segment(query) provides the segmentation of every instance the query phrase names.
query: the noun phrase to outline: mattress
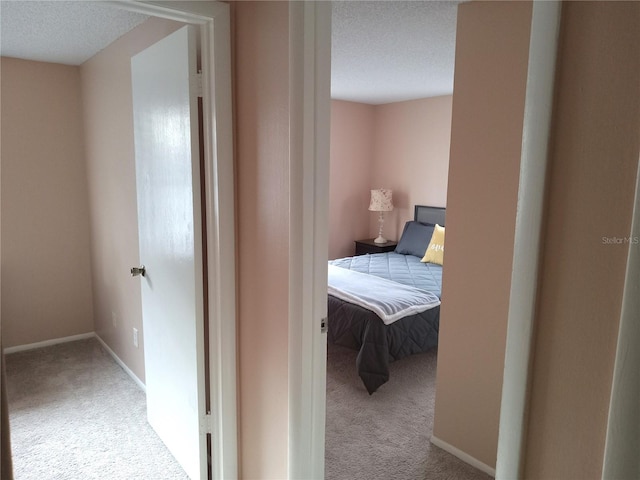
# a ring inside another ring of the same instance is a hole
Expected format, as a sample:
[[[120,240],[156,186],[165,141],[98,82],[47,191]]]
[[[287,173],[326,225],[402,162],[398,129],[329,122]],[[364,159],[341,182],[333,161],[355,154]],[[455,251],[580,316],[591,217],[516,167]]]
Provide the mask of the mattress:
[[[372,275],[390,280],[422,290],[436,294],[440,299],[441,296],[442,272],[442,266],[429,263],[422,263],[420,258],[413,255],[404,255],[393,252],[373,254],[350,257],[329,261],[329,264]]]
[[[376,313],[328,295],[328,340],[336,344],[355,349],[359,351],[356,361],[357,371],[370,395],[389,380],[389,364],[393,361],[413,354],[425,352],[437,346],[439,325],[439,306],[418,314],[405,317],[386,326]],[[441,297],[442,266],[432,264],[422,263],[418,257],[387,252],[379,254],[357,256],[330,261],[331,264],[384,278],[434,293]]]

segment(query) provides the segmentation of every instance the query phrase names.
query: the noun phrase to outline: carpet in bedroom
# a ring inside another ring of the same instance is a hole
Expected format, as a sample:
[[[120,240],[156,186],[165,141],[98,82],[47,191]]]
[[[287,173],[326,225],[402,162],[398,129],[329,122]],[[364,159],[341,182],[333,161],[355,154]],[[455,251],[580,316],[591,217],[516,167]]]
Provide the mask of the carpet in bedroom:
[[[390,364],[390,380],[370,397],[356,372],[356,351],[329,344],[327,366],[327,394],[325,472],[325,480],[354,480],[358,479],[377,480],[446,480],[488,480],[492,477],[478,470],[430,443],[432,433],[437,355],[436,351],[415,355]]]
[[[144,393],[101,346],[95,338],[12,354],[6,357],[14,472],[15,480],[72,479],[165,479],[189,479],[146,421],[146,399]]]

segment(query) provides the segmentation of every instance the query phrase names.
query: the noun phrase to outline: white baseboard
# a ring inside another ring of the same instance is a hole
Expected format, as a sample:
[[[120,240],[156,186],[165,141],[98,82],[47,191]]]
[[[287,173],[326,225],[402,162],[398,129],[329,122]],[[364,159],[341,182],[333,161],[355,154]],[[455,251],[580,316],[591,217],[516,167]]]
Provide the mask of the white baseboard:
[[[95,332],[91,332],[87,333],[54,339],[23,345],[4,348],[4,354],[8,354],[36,349],[64,343],[76,341],[95,337],[99,341],[103,347],[113,358],[118,364],[133,380],[146,394],[146,386],[134,373]]]
[[[496,473],[495,469],[490,467],[482,462],[453,446],[434,436],[431,436],[431,443],[440,448],[455,456],[464,462],[495,478]]]
[[[36,349],[50,346],[58,344],[70,342],[91,338],[96,336],[95,332],[86,333],[75,335],[54,339],[28,344],[4,348],[4,353],[8,354]]]
[[[116,362],[132,379],[146,394],[146,386],[135,374],[116,354],[101,338],[101,337],[95,334],[96,339],[100,342],[103,347],[113,358]]]

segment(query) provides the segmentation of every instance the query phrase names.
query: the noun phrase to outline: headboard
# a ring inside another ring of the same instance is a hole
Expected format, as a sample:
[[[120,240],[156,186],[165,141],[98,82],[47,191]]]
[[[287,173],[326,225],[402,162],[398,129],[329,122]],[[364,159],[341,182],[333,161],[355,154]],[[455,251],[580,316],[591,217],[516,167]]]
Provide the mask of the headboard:
[[[416,205],[414,211],[414,220],[422,223],[437,224],[445,227],[445,217],[446,209],[441,207],[434,207],[430,206]]]

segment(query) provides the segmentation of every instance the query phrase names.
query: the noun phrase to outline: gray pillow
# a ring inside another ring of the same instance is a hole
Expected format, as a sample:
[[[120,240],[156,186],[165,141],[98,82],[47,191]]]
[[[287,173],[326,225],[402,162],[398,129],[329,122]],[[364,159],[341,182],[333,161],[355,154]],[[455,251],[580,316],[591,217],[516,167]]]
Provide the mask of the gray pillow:
[[[402,235],[395,250],[396,253],[413,255],[422,258],[424,255],[429,244],[434,231],[435,226],[433,225],[424,224],[414,221],[408,221],[405,225]]]

